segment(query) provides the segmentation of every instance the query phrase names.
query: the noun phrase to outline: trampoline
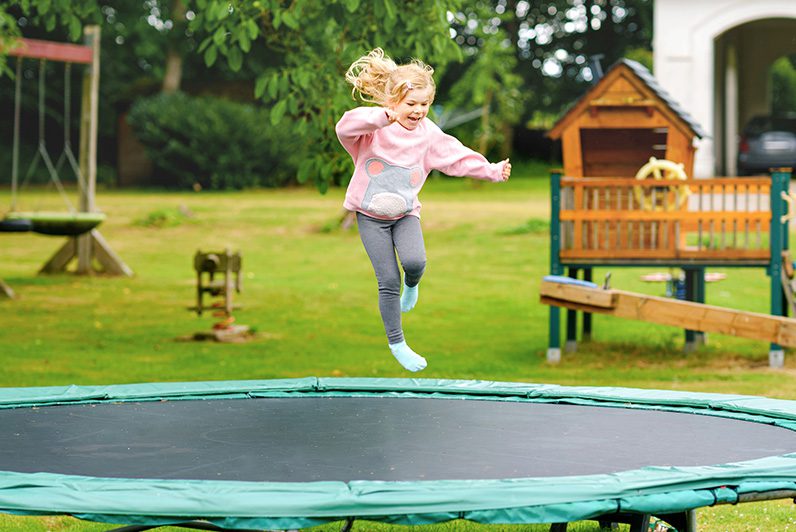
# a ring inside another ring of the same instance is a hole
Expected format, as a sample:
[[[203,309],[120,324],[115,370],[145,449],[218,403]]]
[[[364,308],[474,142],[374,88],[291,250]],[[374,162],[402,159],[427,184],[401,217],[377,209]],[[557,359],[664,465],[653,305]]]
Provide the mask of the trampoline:
[[[174,525],[213,530],[303,528],[340,520],[345,530],[357,519],[416,525],[462,519],[483,523],[552,523],[551,530],[566,530],[566,522],[590,519],[631,524],[631,530],[646,530],[652,515],[684,531],[695,530],[694,509],[710,505],[796,497],[796,402],[758,397],[629,389],[423,379],[308,379],[0,389],[0,511],[25,515],[65,514],[92,521],[121,524],[128,531]]]

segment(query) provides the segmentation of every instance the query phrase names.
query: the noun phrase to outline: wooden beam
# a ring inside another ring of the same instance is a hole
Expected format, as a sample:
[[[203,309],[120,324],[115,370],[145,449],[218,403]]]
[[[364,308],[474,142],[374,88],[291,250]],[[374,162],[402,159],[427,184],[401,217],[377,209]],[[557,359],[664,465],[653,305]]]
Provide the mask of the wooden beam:
[[[20,38],[16,47],[7,50],[8,55],[25,58],[40,59],[74,63],[91,64],[93,56],[93,51],[90,46],[33,39]]]
[[[5,283],[1,278],[0,280],[0,298],[4,298],[15,299],[16,295],[9,285]]]
[[[100,273],[117,276],[134,276],[133,272],[113,250],[98,230],[94,229],[87,234],[69,238],[65,243],[48,261],[40,270],[39,274],[54,274],[66,272],[69,265],[74,259],[78,259],[78,268],[84,267],[82,271],[78,269],[77,273],[83,274]],[[88,248],[89,255],[85,257],[85,266],[81,265],[79,261],[80,257],[81,240],[84,247]]]
[[[724,334],[759,340],[789,347],[796,347],[796,319],[738,310],[618,290],[606,290],[544,280],[541,285],[540,296],[541,303],[592,313],[598,313],[672,326],[695,331]],[[599,306],[588,300],[591,299],[602,303],[609,299],[614,302],[612,306]]]

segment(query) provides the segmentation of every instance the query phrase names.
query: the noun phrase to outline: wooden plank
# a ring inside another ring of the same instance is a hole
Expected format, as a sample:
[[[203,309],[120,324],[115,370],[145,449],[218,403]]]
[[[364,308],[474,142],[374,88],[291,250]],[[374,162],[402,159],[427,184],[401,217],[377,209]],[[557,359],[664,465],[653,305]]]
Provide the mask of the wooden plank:
[[[92,230],[90,234],[92,243],[91,248],[93,255],[103,268],[106,274],[132,277],[134,274],[131,268],[115,253],[107,242],[97,230]]]
[[[616,249],[608,250],[597,248],[574,250],[561,250],[560,255],[561,260],[580,259],[605,259],[609,258],[618,259],[699,259],[753,261],[766,260],[770,258],[770,251],[764,248],[754,249],[728,249],[722,250],[696,249],[658,249],[652,248],[648,245],[642,248],[630,249]]]
[[[562,154],[565,174],[571,176],[583,176],[582,151],[581,152],[580,131],[576,128],[572,127],[565,130],[562,139]]]
[[[617,297],[612,290],[605,290],[598,288],[589,288],[581,286],[551,281],[543,281],[540,290],[540,295],[555,299],[559,299],[596,307],[605,308],[612,308],[616,305]]]
[[[74,237],[70,237],[42,267],[39,272],[41,274],[55,274],[65,272],[68,264],[77,255],[77,239]]]
[[[554,286],[544,286],[553,284],[562,285],[551,281],[543,281],[540,293],[542,303],[588,312],[605,314],[627,319],[645,321],[697,331],[724,334],[759,340],[790,347],[796,347],[796,319],[744,311],[685,301],[616,290],[604,291],[598,288],[590,288],[567,284],[566,292]],[[586,296],[596,292],[610,292],[615,299],[614,305],[610,307],[592,305],[581,302]],[[554,298],[550,294],[558,294]]]
[[[615,97],[605,97],[589,102],[590,107],[599,107],[597,108],[606,107],[642,107],[646,108],[649,107],[653,108],[657,106],[657,102],[649,99],[628,100],[627,98],[621,96]]]
[[[595,109],[601,109],[593,116],[590,114],[585,114],[578,118],[578,126],[582,129],[602,129],[606,130],[635,128],[642,129],[654,129],[668,127],[672,125],[660,112],[655,112],[651,115],[648,113],[649,107],[610,107],[606,108],[592,108]]]
[[[599,177],[604,176],[625,176],[626,179],[631,179],[635,177],[636,173],[646,162],[649,158],[649,153],[645,156],[637,157],[633,159],[627,159],[623,156],[612,161],[614,162],[595,162],[589,159],[584,160],[583,165],[583,174]]]
[[[575,221],[573,225],[573,239],[572,246],[576,249],[582,248],[583,242],[583,223],[580,221]],[[574,187],[574,207],[576,210],[584,208],[583,187]]]
[[[661,222],[666,221],[693,221],[716,222],[737,220],[741,221],[748,220],[752,222],[758,221],[768,223],[770,219],[770,212],[766,211],[751,212],[737,211],[718,211],[688,212],[677,210],[666,211],[640,210],[595,210],[575,211],[563,210],[559,213],[561,221],[594,221],[619,220]]]
[[[8,55],[19,57],[55,61],[85,64],[92,63],[93,49],[89,46],[33,39],[21,38],[17,46],[7,51]]]
[[[630,187],[638,185],[647,186],[656,186],[662,184],[676,183],[690,185],[694,191],[700,187],[719,187],[727,185],[757,187],[761,187],[756,193],[767,195],[771,182],[770,178],[723,178],[695,179],[691,178],[683,180],[677,179],[646,180],[630,181],[625,177],[596,177],[592,176],[578,177],[568,175],[561,178],[561,187],[572,186],[577,183],[585,187],[600,187],[611,186]]]

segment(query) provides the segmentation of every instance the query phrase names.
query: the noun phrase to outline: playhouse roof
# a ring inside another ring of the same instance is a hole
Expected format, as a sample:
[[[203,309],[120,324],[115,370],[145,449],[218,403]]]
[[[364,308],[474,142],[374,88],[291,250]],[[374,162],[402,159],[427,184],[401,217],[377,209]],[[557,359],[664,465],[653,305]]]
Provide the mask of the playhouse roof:
[[[622,69],[628,71],[650,91],[652,95],[664,103],[672,115],[692,131],[694,135],[700,138],[708,136],[705,131],[660,85],[649,70],[641,64],[629,59],[623,58],[613,64],[601,79],[579,98],[573,102],[549,132],[549,136],[553,138],[559,138],[563,130],[572,118],[584,111],[592,97],[603,92],[606,88],[616,77],[616,69]]]

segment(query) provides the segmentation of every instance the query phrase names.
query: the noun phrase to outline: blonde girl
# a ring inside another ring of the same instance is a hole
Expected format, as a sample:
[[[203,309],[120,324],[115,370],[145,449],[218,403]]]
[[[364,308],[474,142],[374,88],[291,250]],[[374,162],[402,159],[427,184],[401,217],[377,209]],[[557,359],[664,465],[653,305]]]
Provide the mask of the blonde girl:
[[[426,266],[426,254],[420,222],[421,205],[418,195],[430,171],[437,170],[452,176],[466,176],[498,182],[507,180],[512,172],[509,159],[492,164],[482,155],[464,146],[455,138],[442,132],[427,116],[436,91],[432,68],[417,59],[400,66],[377,48],[352,63],[344,78],[352,85],[352,96],[374,105],[355,108],[345,113],[336,126],[337,137],[354,161],[355,169],[346,192],[344,207],[356,213],[360,236],[377,278],[379,307],[391,353],[405,369],[415,372],[426,368],[427,360],[407,346],[401,323],[401,312],[412,311],[418,300],[418,286]]]

